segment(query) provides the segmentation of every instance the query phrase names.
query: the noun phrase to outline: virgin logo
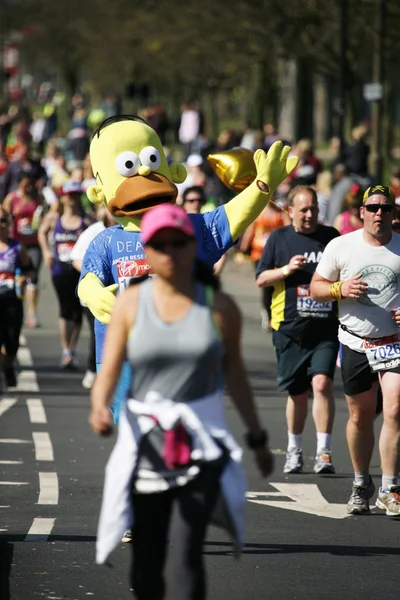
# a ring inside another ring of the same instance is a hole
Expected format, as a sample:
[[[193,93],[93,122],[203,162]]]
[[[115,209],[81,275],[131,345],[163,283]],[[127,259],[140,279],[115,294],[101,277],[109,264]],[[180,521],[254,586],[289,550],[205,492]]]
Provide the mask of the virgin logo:
[[[149,266],[146,261],[143,260],[139,261],[126,261],[118,263],[118,273],[119,277],[137,277],[145,274],[149,270]]]

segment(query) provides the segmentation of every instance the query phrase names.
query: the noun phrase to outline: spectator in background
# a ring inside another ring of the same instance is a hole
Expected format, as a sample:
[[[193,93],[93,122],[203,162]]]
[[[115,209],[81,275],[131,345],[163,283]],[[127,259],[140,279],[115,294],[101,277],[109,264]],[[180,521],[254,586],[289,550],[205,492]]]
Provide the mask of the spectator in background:
[[[36,182],[40,179],[46,179],[46,172],[39,162],[31,158],[29,147],[26,143],[21,143],[18,152],[18,158],[9,162],[5,176],[5,187],[4,192],[6,195],[13,191],[15,191],[18,187],[19,178],[21,173],[24,173],[30,176]]]
[[[318,175],[322,170],[322,164],[316,156],[315,156],[311,140],[307,139],[300,139],[295,148],[295,153],[299,158],[299,164],[290,175],[289,180],[293,188],[298,185],[315,185]]]
[[[390,187],[396,199],[400,198],[400,168],[396,166],[392,169],[391,174],[390,183]]]
[[[182,145],[185,159],[187,159],[192,152],[192,147],[199,135],[203,133],[204,119],[198,103],[197,102],[183,103],[178,130],[178,137],[179,141]]]
[[[358,176],[367,179],[369,178],[368,159],[370,151],[370,147],[365,140],[369,131],[365,125],[359,125],[353,129],[351,134],[352,142],[345,150],[345,163],[350,174]]]
[[[5,144],[1,140],[0,136],[0,203],[2,202],[6,194],[6,175],[8,167],[8,159],[7,155],[5,151]]]
[[[317,194],[319,213],[318,219],[320,223],[327,224],[328,220],[329,207],[330,199],[332,191],[332,176],[330,171],[324,171],[318,174],[316,183],[315,187]]]
[[[360,209],[363,203],[363,190],[359,184],[353,183],[347,193],[344,202],[344,210],[334,220],[333,225],[341,235],[343,235],[357,230],[363,228],[363,221],[360,217]]]
[[[326,224],[332,225],[335,219],[342,209],[345,197],[353,182],[353,179],[348,174],[347,166],[339,162],[334,169],[332,174],[334,183],[332,190],[329,206],[328,217],[328,223]]]
[[[275,126],[273,122],[268,122],[266,123],[265,123],[263,128],[265,136],[263,147],[264,145],[264,150],[267,152],[274,142],[280,140],[280,137],[276,131],[276,130]]]

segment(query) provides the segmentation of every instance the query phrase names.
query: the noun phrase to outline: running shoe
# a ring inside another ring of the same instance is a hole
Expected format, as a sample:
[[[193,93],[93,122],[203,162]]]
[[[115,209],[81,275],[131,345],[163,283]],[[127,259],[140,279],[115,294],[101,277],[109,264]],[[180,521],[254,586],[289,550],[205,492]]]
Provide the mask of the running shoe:
[[[26,321],[25,320],[25,325],[30,328],[36,328],[40,327],[40,323],[36,314],[28,314]]]
[[[16,387],[17,383],[17,380],[15,371],[12,365],[9,367],[4,367],[3,372],[4,372],[5,382],[7,387],[10,388]]]
[[[132,532],[131,530],[127,530],[121,539],[122,543],[131,543],[132,541]]]
[[[82,381],[82,386],[86,389],[91,389],[93,385],[94,381],[96,377],[96,373],[93,372],[89,370],[87,371],[86,371],[85,375]]]
[[[359,486],[353,484],[352,493],[350,497],[349,501],[347,505],[347,513],[353,515],[357,515],[368,514],[370,511],[369,501],[372,497],[375,491],[375,485],[370,477],[370,482],[368,486]]]
[[[66,349],[62,351],[60,362],[60,368],[62,369],[66,369],[70,368],[73,359],[70,350]]]
[[[286,474],[294,473],[298,473],[302,471],[303,465],[303,459],[302,450],[299,448],[288,448],[286,455],[286,460],[283,471]]]
[[[335,474],[335,469],[332,463],[332,457],[331,452],[328,448],[324,448],[318,452],[315,461],[314,467],[313,469],[315,474]]]
[[[396,517],[400,517],[400,486],[394,486],[387,490],[379,489],[378,496],[376,503],[377,507],[386,511],[386,515]]]

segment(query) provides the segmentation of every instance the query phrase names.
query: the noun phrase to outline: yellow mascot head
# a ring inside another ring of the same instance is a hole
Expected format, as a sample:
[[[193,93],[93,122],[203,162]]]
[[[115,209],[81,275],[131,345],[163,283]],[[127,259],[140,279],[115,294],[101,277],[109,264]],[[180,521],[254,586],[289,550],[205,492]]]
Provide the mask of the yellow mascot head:
[[[127,231],[139,231],[142,215],[155,206],[165,202],[175,203],[178,191],[175,183],[182,183],[186,178],[186,168],[181,164],[168,165],[160,139],[154,130],[141,118],[128,115],[117,115],[102,122],[94,134],[90,146],[90,157],[96,185],[88,187],[87,193],[89,200],[95,204],[104,203],[116,221]]]

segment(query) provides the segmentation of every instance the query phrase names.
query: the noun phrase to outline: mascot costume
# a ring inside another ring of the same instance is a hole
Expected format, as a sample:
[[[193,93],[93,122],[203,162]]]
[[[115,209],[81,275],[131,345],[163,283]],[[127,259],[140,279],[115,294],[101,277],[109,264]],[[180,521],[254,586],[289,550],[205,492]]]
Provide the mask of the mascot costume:
[[[178,191],[175,183],[183,183],[186,177],[186,168],[181,164],[168,165],[160,139],[154,130],[137,116],[119,115],[104,120],[94,134],[90,146],[90,157],[96,185],[88,188],[87,193],[89,200],[95,204],[104,204],[117,223],[99,234],[92,242],[84,257],[78,292],[79,297],[89,308],[95,317],[96,351],[96,363],[101,364],[102,351],[106,326],[109,322],[116,294],[127,286],[132,278],[147,274],[148,268],[140,238],[141,217],[149,210],[160,203],[175,203]],[[290,147],[283,146],[282,142],[275,142],[267,153],[258,149],[253,156],[254,182],[247,181],[245,189],[229,202],[211,212],[199,215],[190,215],[197,235],[198,245],[198,258],[210,265],[215,264],[256,218],[271,199],[276,188],[298,164],[298,157],[289,157]],[[113,409],[114,419],[130,387],[130,369],[126,362],[116,391]],[[219,171],[230,171],[225,157],[221,156]],[[225,180],[229,178],[229,173],[225,172]]]

